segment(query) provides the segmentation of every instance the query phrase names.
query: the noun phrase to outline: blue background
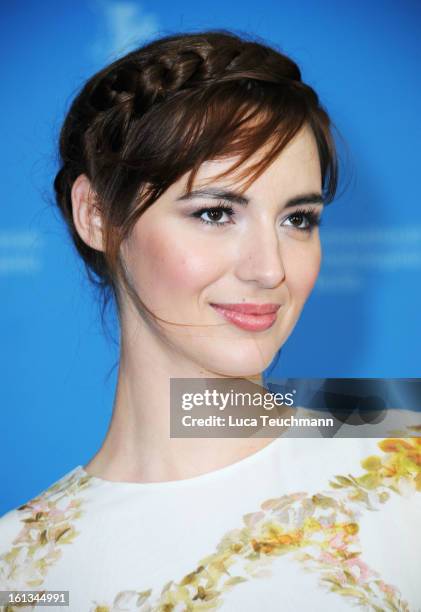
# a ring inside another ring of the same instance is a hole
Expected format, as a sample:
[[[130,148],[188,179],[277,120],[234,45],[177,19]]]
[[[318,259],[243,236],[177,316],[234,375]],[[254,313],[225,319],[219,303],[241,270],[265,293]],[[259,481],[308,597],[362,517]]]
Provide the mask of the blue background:
[[[325,212],[321,235],[324,248],[322,271],[297,327],[267,374],[288,377],[420,377],[419,348],[421,337],[421,222],[419,192],[421,128],[418,115],[421,104],[419,69],[421,63],[419,29],[421,6],[418,1],[318,1],[273,0],[198,3],[194,0],[125,2],[117,0],[57,3],[50,0],[42,2],[14,2],[2,8],[1,32],[2,80],[1,148],[2,192],[0,227],[1,406],[3,459],[0,463],[0,514],[32,497],[78,464],[85,464],[100,447],[110,420],[117,370],[118,349],[102,332],[97,303],[52,202],[52,181],[57,168],[56,142],[65,111],[83,81],[105,64],[156,35],[218,27],[254,34],[279,46],[300,65],[304,79],[316,89],[342,136],[339,145],[342,169],[341,196]]]

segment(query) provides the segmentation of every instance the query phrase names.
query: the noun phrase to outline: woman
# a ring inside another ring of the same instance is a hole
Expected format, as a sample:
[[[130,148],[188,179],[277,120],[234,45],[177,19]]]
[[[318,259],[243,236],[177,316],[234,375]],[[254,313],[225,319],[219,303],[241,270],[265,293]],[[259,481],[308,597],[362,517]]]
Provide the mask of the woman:
[[[79,465],[35,498],[1,519],[0,589],[69,590],[71,611],[152,610],[348,610],[356,605],[369,610],[416,610],[421,604],[417,575],[420,554],[412,539],[419,527],[420,449],[417,438],[395,440],[260,438],[183,438],[170,436],[170,381],[174,379],[239,380],[262,390],[261,376],[292,331],[317,278],[321,255],[318,228],[324,205],[333,199],[337,180],[336,157],[328,116],[292,60],[267,46],[219,31],[162,38],[121,58],[92,77],[73,102],[60,135],[61,168],[55,180],[57,201],[77,250],[105,297],[115,297],[121,330],[121,355],[112,422],[102,447],[86,466]]]

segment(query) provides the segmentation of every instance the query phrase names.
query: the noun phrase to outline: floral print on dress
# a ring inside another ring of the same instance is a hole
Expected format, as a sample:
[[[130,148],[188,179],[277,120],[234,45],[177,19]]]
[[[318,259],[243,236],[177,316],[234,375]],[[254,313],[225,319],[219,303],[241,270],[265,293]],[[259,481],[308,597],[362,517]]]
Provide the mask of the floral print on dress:
[[[90,483],[90,477],[75,473],[58,481],[36,497],[16,509],[22,514],[21,522],[23,527],[13,542],[13,546],[7,553],[0,555],[0,581],[3,590],[36,590],[43,583],[49,568],[61,558],[63,546],[70,544],[79,533],[74,525],[83,513],[83,503],[81,493]],[[10,612],[23,607],[0,606],[0,610]]]
[[[330,483],[331,489],[311,495],[303,491],[264,501],[258,511],[243,516],[243,526],[228,532],[220,541],[215,552],[199,561],[196,568],[177,582],[171,581],[164,585],[160,593],[152,597],[152,589],[141,591],[132,590],[119,592],[112,603],[95,601],[88,612],[195,612],[219,609],[224,602],[225,593],[245,581],[271,576],[271,564],[276,557],[288,554],[307,571],[318,573],[320,586],[328,592],[333,592],[346,598],[361,609],[376,612],[410,612],[409,606],[396,586],[384,582],[378,572],[364,561],[359,538],[359,520],[364,510],[379,510],[393,494],[409,496],[421,491],[421,438],[389,439],[378,442],[378,447],[385,455],[371,455],[360,462],[365,473],[356,477],[352,475],[336,475]]]
[[[386,583],[375,569],[365,562],[359,538],[359,523],[363,512],[379,510],[394,495],[409,497],[421,491],[421,438],[389,438],[377,442],[382,455],[371,455],[360,461],[364,472],[360,475],[335,475],[329,483],[330,488],[317,493],[299,492],[265,500],[257,511],[243,515],[243,525],[226,533],[211,554],[199,560],[194,569],[179,580],[166,583],[159,592],[153,593],[152,589],[120,591],[111,602],[93,601],[88,612],[194,612],[219,609],[223,604],[227,593],[245,581],[265,578],[272,575],[271,565],[278,556],[289,555],[304,571],[318,574],[320,587],[348,599],[355,606],[368,611],[411,612],[408,603],[395,585]],[[61,558],[63,546],[70,544],[79,533],[74,525],[84,512],[82,490],[94,484],[91,476],[76,472],[56,483],[39,496],[20,507],[23,526],[10,551],[0,556],[0,579],[4,589],[35,589],[43,583],[49,568]],[[5,612],[15,612],[22,607],[0,607]]]

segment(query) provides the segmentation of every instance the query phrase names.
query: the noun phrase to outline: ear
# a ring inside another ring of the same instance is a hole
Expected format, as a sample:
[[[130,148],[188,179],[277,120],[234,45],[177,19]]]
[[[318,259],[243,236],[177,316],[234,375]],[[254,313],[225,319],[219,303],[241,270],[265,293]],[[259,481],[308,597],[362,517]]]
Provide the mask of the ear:
[[[73,217],[73,220],[78,233],[84,242],[92,248],[99,251],[103,251],[102,221],[99,209],[96,203],[96,195],[87,176],[81,173],[75,181],[72,187],[71,193]]]

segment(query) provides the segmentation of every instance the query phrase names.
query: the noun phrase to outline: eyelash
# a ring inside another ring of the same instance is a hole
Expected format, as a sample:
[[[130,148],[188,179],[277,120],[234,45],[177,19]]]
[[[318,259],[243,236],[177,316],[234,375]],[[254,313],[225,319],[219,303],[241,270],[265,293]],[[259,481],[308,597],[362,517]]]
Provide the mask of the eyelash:
[[[303,228],[292,226],[288,226],[299,231],[312,233],[311,232],[315,227],[320,226],[322,221],[320,216],[314,210],[301,208],[296,210],[285,219],[290,219],[296,217],[302,217],[307,221],[307,226]],[[200,209],[194,212],[192,216],[199,219],[202,222],[210,225],[222,227],[230,223],[229,221],[225,222],[211,221],[203,219],[202,214],[214,211],[221,211],[227,213],[231,217],[235,216],[235,212],[231,206],[227,206],[221,203],[215,206]]]

